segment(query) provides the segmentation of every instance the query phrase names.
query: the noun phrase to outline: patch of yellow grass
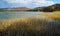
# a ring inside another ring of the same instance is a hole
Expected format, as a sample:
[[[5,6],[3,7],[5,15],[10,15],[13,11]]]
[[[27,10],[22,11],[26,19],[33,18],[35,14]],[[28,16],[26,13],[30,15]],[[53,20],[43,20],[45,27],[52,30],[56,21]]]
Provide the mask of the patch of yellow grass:
[[[0,21],[0,30],[4,30],[11,26],[11,24],[13,29],[18,29],[14,27],[17,27],[15,26],[19,24],[19,27],[23,28],[21,27],[22,25],[27,27],[27,29],[36,30],[40,31],[43,27],[44,30],[44,27],[39,25],[41,24],[39,22],[40,20],[36,18],[32,18],[28,17],[30,18],[18,18],[14,19],[4,20]]]
[[[7,27],[8,27],[13,24],[17,22],[23,21],[27,19],[21,18],[15,18],[17,19],[12,19],[4,20],[0,20],[0,30],[7,29]]]
[[[60,11],[55,11],[53,12],[44,12],[43,15],[49,18],[56,19],[60,19]]]
[[[4,20],[0,20],[0,30],[2,30],[6,29],[10,26],[16,24],[14,23],[23,22],[28,23],[28,21],[29,21],[33,18],[16,18],[14,19],[10,19],[6,20],[8,19]],[[24,24],[27,25],[29,24]]]

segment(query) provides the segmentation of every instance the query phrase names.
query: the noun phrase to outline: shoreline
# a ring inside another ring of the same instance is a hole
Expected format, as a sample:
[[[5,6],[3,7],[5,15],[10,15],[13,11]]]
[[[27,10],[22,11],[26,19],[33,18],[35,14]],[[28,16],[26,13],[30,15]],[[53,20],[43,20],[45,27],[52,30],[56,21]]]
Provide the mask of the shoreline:
[[[32,19],[40,19],[40,20],[45,21],[46,20],[48,23],[49,21],[52,22],[51,19],[53,19],[54,20],[54,18],[56,18],[59,17],[60,18],[60,16],[57,15],[57,14],[60,14],[59,12],[56,13],[56,12],[50,13],[48,12],[48,13],[45,12],[45,13],[42,13],[43,16],[45,16],[45,18],[44,17],[40,17],[40,14],[37,15],[36,16],[32,16],[32,17],[25,17],[25,18],[13,18],[13,19],[8,19],[8,20],[0,20],[0,28],[2,31],[3,29],[7,29],[7,27],[11,26],[12,24],[14,24],[14,23],[23,22],[27,23],[28,21],[31,21]],[[56,15],[57,17],[51,15]],[[50,18],[50,17],[53,17],[53,18]],[[50,14],[51,16],[49,16]],[[48,13],[49,13],[49,14]]]

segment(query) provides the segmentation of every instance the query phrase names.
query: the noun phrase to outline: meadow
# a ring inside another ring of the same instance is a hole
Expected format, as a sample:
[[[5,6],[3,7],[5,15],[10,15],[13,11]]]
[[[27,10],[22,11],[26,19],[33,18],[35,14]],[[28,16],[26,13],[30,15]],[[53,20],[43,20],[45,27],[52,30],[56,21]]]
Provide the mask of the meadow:
[[[46,16],[49,18],[50,18],[58,20],[60,19],[60,11],[56,11],[52,12],[46,12],[42,14]]]

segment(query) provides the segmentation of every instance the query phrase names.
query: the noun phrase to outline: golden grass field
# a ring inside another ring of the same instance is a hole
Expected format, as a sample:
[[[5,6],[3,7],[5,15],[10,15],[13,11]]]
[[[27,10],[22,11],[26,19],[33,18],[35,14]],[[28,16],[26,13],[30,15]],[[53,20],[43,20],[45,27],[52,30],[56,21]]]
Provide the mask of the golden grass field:
[[[17,23],[15,22],[25,21],[27,19],[23,18],[25,19],[21,18],[16,18],[14,19],[10,19],[6,20],[8,19],[4,20],[0,20],[0,29],[5,29],[11,25],[12,24]]]
[[[48,17],[49,18],[56,19],[60,19],[60,11],[55,11],[53,12],[47,12],[43,13],[43,15]]]

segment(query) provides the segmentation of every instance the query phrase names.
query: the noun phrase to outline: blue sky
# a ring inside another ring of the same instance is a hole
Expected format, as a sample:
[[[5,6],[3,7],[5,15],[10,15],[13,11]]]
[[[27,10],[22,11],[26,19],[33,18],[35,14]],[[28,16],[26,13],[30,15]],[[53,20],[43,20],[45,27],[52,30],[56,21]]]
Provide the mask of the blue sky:
[[[52,4],[60,3],[60,0],[0,0],[0,8],[5,8],[18,7],[25,7],[32,8],[45,6],[54,5]]]

